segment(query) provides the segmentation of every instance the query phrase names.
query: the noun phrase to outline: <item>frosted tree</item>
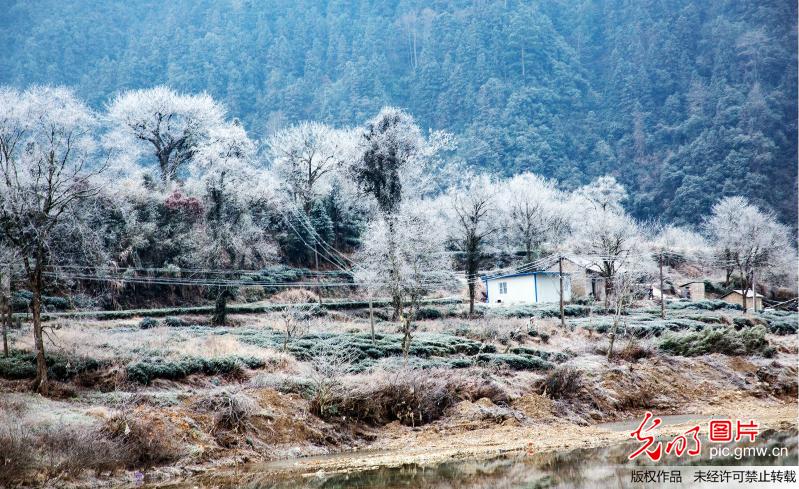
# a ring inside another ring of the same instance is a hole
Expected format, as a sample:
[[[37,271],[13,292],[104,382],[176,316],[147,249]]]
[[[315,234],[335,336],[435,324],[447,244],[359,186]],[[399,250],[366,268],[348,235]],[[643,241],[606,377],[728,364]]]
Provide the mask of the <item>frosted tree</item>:
[[[690,260],[697,261],[702,260],[708,247],[703,237],[697,233],[686,228],[670,225],[657,228],[656,235],[651,243],[652,253],[658,263],[658,272],[660,292],[661,318],[665,318],[664,274],[663,267],[668,264],[674,265],[681,260]]]
[[[160,180],[164,185],[179,178],[181,171],[194,156],[198,148],[213,129],[225,124],[225,109],[207,94],[193,95],[183,95],[163,86],[148,89],[127,91],[116,97],[108,107],[107,117],[113,129],[107,136],[107,145],[120,151],[120,156],[139,161],[147,154],[146,160],[154,159],[158,166]]]
[[[286,189],[294,201],[309,215],[314,204],[320,197],[328,192],[336,174],[343,173],[346,168],[357,156],[357,134],[353,131],[336,129],[317,122],[305,122],[281,131],[270,137],[267,144],[268,153],[275,176]]]
[[[640,268],[641,263],[646,260],[644,256],[643,240],[636,222],[623,212],[617,212],[599,207],[582,213],[574,224],[575,230],[570,245],[575,252],[584,256],[590,260],[597,269],[600,276],[605,278],[606,290],[606,297],[611,292],[616,274],[624,268],[634,266]]]
[[[463,253],[469,298],[469,312],[470,316],[474,314],[474,307],[479,268],[485,249],[486,241],[500,230],[499,211],[497,207],[498,185],[488,175],[482,174],[467,179],[465,186],[452,188],[444,198],[443,209],[448,224],[449,234],[457,249]]]
[[[507,209],[504,214],[505,226],[509,241],[514,246],[520,246],[524,249],[526,260],[531,261],[538,256],[547,245],[557,244],[567,237],[569,229],[569,219],[564,206],[562,196],[555,187],[555,183],[530,173],[525,173],[513,177],[502,185],[502,200]]]
[[[47,394],[48,384],[41,317],[42,293],[52,272],[47,271],[65,257],[61,253],[75,247],[75,239],[91,237],[88,229],[75,230],[81,223],[85,209],[80,209],[80,204],[98,194],[102,186],[97,177],[105,168],[106,160],[95,145],[96,116],[72,92],[63,88],[35,87],[22,92],[7,88],[0,88],[0,225],[5,243],[12,248],[21,259],[27,284],[33,294],[31,308],[37,371],[33,386],[36,391]]]
[[[377,116],[366,123],[362,131],[360,143],[360,157],[355,160],[351,167],[351,173],[364,192],[374,199],[381,219],[385,226],[381,229],[387,234],[386,241],[389,263],[397,262],[396,252],[399,238],[395,224],[396,216],[402,204],[405,195],[418,196],[424,193],[430,184],[429,164],[436,160],[438,153],[449,144],[449,137],[442,133],[435,133],[425,137],[412,117],[400,109],[392,107],[384,107]],[[402,300],[399,294],[392,294],[392,302],[394,310],[394,320],[398,319],[402,311]],[[398,282],[397,270],[392,268],[385,271],[391,276],[388,280]]]
[[[620,211],[622,208],[622,202],[627,199],[627,193],[623,186],[613,177],[606,175],[596,179],[589,184],[578,188],[575,192],[576,196],[583,199],[598,210]]]
[[[265,173],[259,171],[254,163],[255,145],[238,122],[213,128],[196,151],[194,164],[190,167],[190,176],[184,185],[191,195],[196,195],[203,202],[204,216],[197,226],[196,234],[198,245],[195,260],[199,265],[213,269],[249,269],[263,266],[275,259],[276,252],[274,243],[263,222],[259,222],[258,210],[268,205],[273,198],[271,193],[273,184]],[[225,324],[228,299],[233,296],[231,286],[218,286],[213,324]]]
[[[286,193],[282,203],[284,217],[292,222],[287,223],[300,241],[301,247],[312,248],[315,268],[319,268],[320,252],[324,255],[332,236],[323,236],[324,228],[318,228],[313,224],[326,220],[324,208],[321,204],[321,199],[331,193],[333,188],[341,189],[342,185],[337,185],[347,171],[349,164],[358,157],[358,134],[354,131],[337,129],[315,122],[305,122],[281,131],[270,137],[267,144],[268,156],[271,162],[271,170]]]
[[[779,223],[773,213],[762,211],[742,197],[729,197],[721,200],[713,207],[711,215],[707,218],[704,224],[711,242],[715,243],[717,256],[721,259],[720,264],[728,269],[732,267],[739,272],[743,291],[742,305],[745,312],[747,308],[746,296],[750,289],[755,290],[754,284],[757,272],[765,272],[779,264],[782,256],[794,254],[795,244],[787,227]]]
[[[375,291],[387,294],[399,301],[400,307],[407,302],[411,308],[405,316],[401,307],[399,317],[403,334],[403,349],[406,359],[410,346],[414,320],[421,297],[434,290],[452,288],[456,283],[450,258],[445,249],[445,235],[439,231],[444,224],[422,210],[426,203],[414,202],[399,209],[389,218],[381,216],[371,222],[367,228],[362,246],[355,255],[354,277],[356,282],[364,285]],[[388,231],[390,221],[394,230],[399,237],[396,241],[391,241],[392,234]]]

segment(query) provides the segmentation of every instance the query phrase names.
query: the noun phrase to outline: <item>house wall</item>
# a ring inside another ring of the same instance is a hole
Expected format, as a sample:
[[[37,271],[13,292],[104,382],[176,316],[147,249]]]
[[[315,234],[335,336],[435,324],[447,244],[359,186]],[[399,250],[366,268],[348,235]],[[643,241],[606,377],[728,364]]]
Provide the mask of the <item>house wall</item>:
[[[586,297],[591,293],[590,281],[586,273],[585,268],[580,266],[568,259],[563,259],[563,272],[569,274],[571,287],[571,297],[575,298]],[[545,270],[555,272],[559,272],[559,264],[557,262]]]
[[[729,303],[738,305],[742,305],[743,299],[741,294],[736,292],[732,293],[720,299]],[[756,302],[756,307],[758,311],[762,311],[763,308],[762,303],[762,298],[757,297]],[[747,301],[747,310],[752,309],[753,303],[753,298],[748,296]]]
[[[506,304],[553,302],[559,302],[559,279],[557,275],[551,275],[537,274],[491,279],[487,281],[487,290],[488,302],[494,304],[500,302]],[[564,276],[564,300],[569,301],[571,297],[571,286],[569,276]],[[502,282],[507,283],[507,294],[500,294],[500,286]],[[536,296],[536,284],[537,286],[537,299]]]
[[[705,299],[705,287],[703,282],[696,282],[687,285],[686,287],[690,292],[690,297],[691,301],[697,301]]]
[[[546,303],[559,302],[560,300],[559,279],[558,275],[541,274],[537,275],[538,295],[538,303]],[[570,276],[564,275],[564,301],[569,302],[571,299],[572,288],[571,290]]]

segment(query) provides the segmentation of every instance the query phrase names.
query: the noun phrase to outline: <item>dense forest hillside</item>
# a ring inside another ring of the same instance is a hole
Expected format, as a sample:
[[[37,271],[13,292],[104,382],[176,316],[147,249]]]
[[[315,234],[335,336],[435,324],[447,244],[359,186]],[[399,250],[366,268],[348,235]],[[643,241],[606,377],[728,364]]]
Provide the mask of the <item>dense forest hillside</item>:
[[[561,0],[541,2],[474,0],[203,0],[130,0],[123,2],[36,0],[2,0],[0,20],[0,83],[22,87],[35,83],[67,84],[98,108],[123,89],[166,84],[183,91],[208,91],[244,122],[252,136],[262,139],[275,129],[300,120],[313,119],[341,125],[360,124],[386,104],[400,105],[416,116],[422,126],[453,131],[459,137],[458,155],[470,164],[503,174],[532,171],[560,180],[568,189],[610,172],[628,187],[631,196],[626,206],[634,216],[695,224],[719,197],[740,194],[776,210],[784,221],[795,226],[797,202],[797,98],[796,3],[782,0],[761,1]]]

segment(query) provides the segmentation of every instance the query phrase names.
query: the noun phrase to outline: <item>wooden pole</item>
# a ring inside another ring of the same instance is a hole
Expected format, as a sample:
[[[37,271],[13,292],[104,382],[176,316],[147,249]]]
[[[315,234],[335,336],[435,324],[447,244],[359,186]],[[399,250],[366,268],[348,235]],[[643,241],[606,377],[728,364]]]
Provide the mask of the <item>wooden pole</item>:
[[[662,250],[659,256],[659,278],[660,282],[661,304],[661,318],[665,320],[665,296],[664,289],[663,266],[663,255]]]
[[[560,299],[559,303],[561,326],[565,328],[564,300],[563,277],[563,256],[559,256],[559,277]]]

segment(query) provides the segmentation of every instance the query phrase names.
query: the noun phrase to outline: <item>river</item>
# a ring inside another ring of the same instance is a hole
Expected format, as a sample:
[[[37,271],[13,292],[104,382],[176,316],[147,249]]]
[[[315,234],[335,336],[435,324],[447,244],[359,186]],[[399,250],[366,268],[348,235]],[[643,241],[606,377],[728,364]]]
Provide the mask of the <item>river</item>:
[[[728,445],[754,447],[766,450],[767,455],[759,456],[749,453],[737,459],[732,457],[710,459],[710,444],[704,442],[701,456],[664,459],[660,465],[647,467],[639,460],[630,463],[626,457],[639,446],[634,443],[624,443],[606,447],[534,454],[518,453],[482,460],[456,461],[427,466],[413,464],[392,468],[381,468],[357,472],[331,474],[319,473],[311,475],[275,478],[275,470],[291,465],[291,461],[280,461],[249,466],[245,470],[222,477],[214,477],[213,483],[200,479],[169,487],[243,487],[251,489],[278,489],[301,487],[330,489],[347,488],[396,488],[411,489],[434,488],[439,489],[464,488],[555,488],[698,487],[735,487],[732,483],[694,483],[697,471],[722,470],[739,471],[748,470],[750,466],[773,466],[773,471],[797,464],[797,432],[764,431],[756,442],[748,445]],[[669,471],[670,482],[645,485],[633,482],[635,475],[644,476],[641,471]],[[679,471],[683,483],[677,484],[673,471]],[[353,457],[357,454],[340,454],[325,457]],[[609,428],[628,429],[628,425],[620,424]],[[785,449],[772,456],[774,447]],[[759,487],[747,483],[738,487]],[[259,477],[259,472],[271,474]],[[783,484],[783,488],[796,485]]]

